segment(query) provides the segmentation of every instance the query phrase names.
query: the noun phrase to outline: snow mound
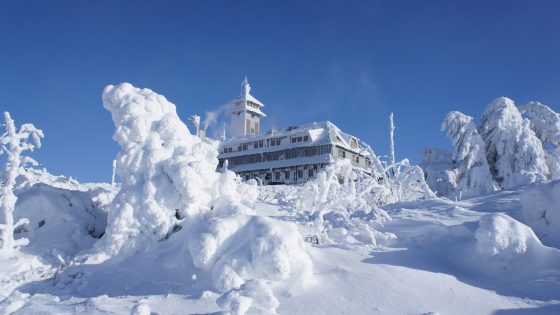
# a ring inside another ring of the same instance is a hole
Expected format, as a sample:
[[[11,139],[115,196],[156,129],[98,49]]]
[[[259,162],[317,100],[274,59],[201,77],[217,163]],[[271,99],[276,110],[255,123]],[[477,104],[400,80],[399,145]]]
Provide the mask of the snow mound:
[[[475,234],[476,254],[470,258],[471,267],[485,274],[506,279],[515,279],[540,277],[550,273],[558,275],[560,263],[560,250],[544,246],[540,241],[531,228],[505,214],[486,214],[480,218]]]
[[[22,250],[56,261],[59,254],[65,259],[72,257],[80,251],[91,248],[95,242],[104,234],[107,221],[106,203],[113,193],[103,188],[87,191],[79,191],[53,187],[45,183],[37,183],[32,186],[17,192],[18,198],[14,214],[17,219],[26,218],[30,222],[17,231],[15,236],[19,238],[24,237],[29,239],[30,244]]]
[[[278,301],[274,296],[272,291],[268,284],[262,280],[251,280],[244,284],[238,289],[233,289],[228,292],[219,298],[217,302],[219,306],[227,309],[237,315],[243,315],[250,309],[259,314],[276,314],[276,309],[279,305]]]
[[[246,215],[236,215],[236,216],[212,218],[193,231],[189,240],[189,247],[195,266],[204,270],[210,272],[215,288],[222,293],[240,286],[248,280],[263,278],[276,281],[283,280],[296,280],[303,285],[308,284],[312,276],[312,264],[305,251],[305,245],[295,226],[289,223],[277,221],[265,217]]]
[[[520,256],[524,255],[530,246],[537,246],[541,244],[532,230],[528,227],[506,215],[502,214],[488,214],[480,218],[479,222],[479,226],[475,233],[477,247],[477,252],[483,257],[495,259],[499,261],[509,262],[514,261]]]
[[[544,244],[560,248],[560,181],[553,181],[548,183],[537,183],[530,186],[525,190],[521,197],[521,218],[525,224],[530,225],[540,238]]]

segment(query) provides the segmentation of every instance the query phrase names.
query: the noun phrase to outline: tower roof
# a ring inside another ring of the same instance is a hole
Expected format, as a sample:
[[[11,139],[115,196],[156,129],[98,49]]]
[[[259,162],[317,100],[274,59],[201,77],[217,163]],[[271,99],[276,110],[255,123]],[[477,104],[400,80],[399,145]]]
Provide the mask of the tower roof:
[[[238,98],[234,99],[231,103],[232,104],[231,109],[232,112],[236,112],[240,110],[246,110],[257,114],[263,116],[267,116],[259,109],[265,106],[264,104],[251,95],[250,92],[251,87],[246,76],[241,84],[241,94]],[[253,107],[247,104],[249,102],[255,104],[258,108]],[[246,105],[243,107],[240,105]]]

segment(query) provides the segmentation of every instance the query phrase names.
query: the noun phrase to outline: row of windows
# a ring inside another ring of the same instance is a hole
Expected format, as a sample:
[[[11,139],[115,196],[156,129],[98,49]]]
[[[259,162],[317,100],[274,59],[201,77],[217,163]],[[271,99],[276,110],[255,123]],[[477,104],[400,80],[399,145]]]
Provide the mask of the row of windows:
[[[302,142],[307,142],[309,139],[308,135],[303,136],[293,137],[291,139],[292,144],[293,143],[300,142],[304,141]]]
[[[359,165],[361,160],[359,155],[355,154],[353,154],[351,158],[352,160],[352,162],[354,162]],[[347,152],[344,150],[339,148],[338,151],[338,157],[342,158],[346,158]],[[371,161],[367,158],[365,158],[365,165],[366,167],[370,167],[371,165]]]
[[[272,152],[268,152],[260,154],[255,154],[230,158],[228,161],[230,165],[239,165],[244,164],[257,163],[269,161],[274,161],[282,159],[290,159],[302,157],[307,157],[331,153],[331,145],[320,145],[322,146],[317,146],[301,148],[295,148],[291,149]]]

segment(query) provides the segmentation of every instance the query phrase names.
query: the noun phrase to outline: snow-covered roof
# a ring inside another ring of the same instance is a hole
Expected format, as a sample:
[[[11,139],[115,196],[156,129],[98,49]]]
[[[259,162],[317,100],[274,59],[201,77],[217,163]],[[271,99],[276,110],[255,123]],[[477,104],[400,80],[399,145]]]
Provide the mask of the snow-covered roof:
[[[236,112],[242,110],[246,110],[255,113],[264,117],[267,116],[259,109],[265,105],[249,93],[251,88],[246,77],[245,78],[241,85],[242,87],[241,95],[232,101],[230,102],[231,106],[231,111]],[[249,105],[249,103],[253,103],[253,104],[257,105],[257,108]],[[242,104],[245,107],[241,107]]]
[[[365,143],[361,142],[358,138],[343,132],[335,125],[329,121],[323,121],[297,126],[292,126],[280,130],[274,129],[264,133],[227,139],[221,142],[220,149],[220,157],[240,156],[238,151],[223,153],[223,147],[232,147],[236,150],[238,145],[245,143],[250,143],[256,141],[284,137],[288,140],[282,140],[280,145],[269,147],[265,147],[253,148],[248,151],[242,151],[246,154],[250,154],[268,152],[272,149],[277,150],[320,145],[329,144],[366,156],[370,156],[369,148]],[[292,137],[300,137],[308,136],[306,141],[300,141],[292,142]]]

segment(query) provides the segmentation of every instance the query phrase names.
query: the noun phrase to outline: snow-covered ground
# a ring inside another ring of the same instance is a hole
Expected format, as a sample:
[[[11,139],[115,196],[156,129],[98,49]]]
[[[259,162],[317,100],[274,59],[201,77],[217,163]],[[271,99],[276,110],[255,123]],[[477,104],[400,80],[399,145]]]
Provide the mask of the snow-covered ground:
[[[393,219],[381,226],[375,223],[375,229],[395,234],[397,238],[375,246],[353,241],[314,245],[309,242],[304,246],[313,264],[314,282],[305,287],[283,283],[272,287],[279,304],[277,312],[281,314],[423,314],[427,313],[452,314],[558,314],[560,310],[560,250],[542,245],[530,228],[510,217],[522,218],[523,214],[522,191],[505,191],[457,202],[444,199],[434,199],[393,204],[384,208]],[[111,261],[98,265],[85,265],[57,272],[58,264],[47,254],[32,247],[11,258],[1,259],[0,288],[2,313],[28,314],[35,313],[72,314],[76,313],[113,314],[148,311],[160,314],[189,314],[217,312],[223,310],[215,302],[221,294],[212,290],[210,282],[202,272],[197,276],[197,269],[184,255],[183,243],[169,241],[138,255],[129,256],[121,261]],[[279,224],[283,221],[295,223],[303,237],[314,232],[314,222],[294,210],[291,200],[303,187],[279,186],[259,187],[260,196],[255,205],[257,214],[276,220]],[[63,200],[79,198],[81,192],[47,188],[42,184],[34,187],[35,195],[29,195],[29,190],[21,191],[19,207],[27,207],[32,201],[56,194]],[[69,223],[86,222],[87,205],[76,202],[62,210]],[[66,231],[61,230],[63,223],[54,222],[52,227],[69,237],[82,238],[80,246],[91,247],[90,235],[80,235],[80,229],[71,224]],[[48,220],[37,232],[49,226]],[[65,254],[71,255],[75,250],[68,249]],[[65,243],[59,248],[71,248]]]

